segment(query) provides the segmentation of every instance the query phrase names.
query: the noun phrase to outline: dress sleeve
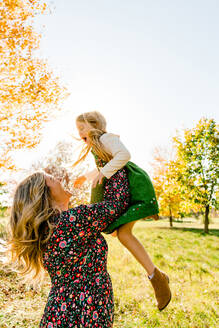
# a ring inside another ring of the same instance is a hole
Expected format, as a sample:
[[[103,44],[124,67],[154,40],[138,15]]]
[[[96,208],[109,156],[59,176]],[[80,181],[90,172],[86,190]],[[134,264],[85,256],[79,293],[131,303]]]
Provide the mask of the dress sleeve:
[[[128,189],[128,182],[125,176],[125,172],[117,171],[116,184],[113,179],[107,180],[105,187],[104,201],[100,203],[91,204],[87,205],[81,205],[63,212],[62,211],[60,224],[64,225],[67,230],[71,231],[74,240],[79,239],[84,242],[88,239],[96,235],[104,230],[111,223],[118,217],[122,214],[128,205],[128,196],[129,198]],[[118,190],[123,197],[118,197]]]
[[[130,153],[124,145],[120,140],[119,136],[110,133],[106,133],[101,136],[100,140],[104,147],[106,151],[110,153],[113,157],[104,167],[100,168],[101,173],[108,179],[113,175],[120,169],[125,166],[130,159],[131,157]]]

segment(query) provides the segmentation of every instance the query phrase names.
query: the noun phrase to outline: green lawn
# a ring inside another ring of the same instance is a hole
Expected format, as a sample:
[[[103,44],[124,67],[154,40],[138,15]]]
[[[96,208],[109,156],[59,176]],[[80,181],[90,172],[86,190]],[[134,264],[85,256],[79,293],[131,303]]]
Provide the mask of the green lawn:
[[[156,309],[153,291],[142,268],[122,245],[121,246],[117,239],[110,236],[106,236],[109,246],[109,252],[108,269],[111,275],[113,283],[115,300],[115,321],[114,328],[166,327],[171,328],[175,327],[208,328],[219,327],[219,249],[219,220],[210,226],[210,235],[204,235],[201,224],[192,222],[180,223],[174,223],[175,227],[169,230],[168,222],[163,220],[156,222],[139,222],[134,229],[136,235],[150,253],[156,265],[169,275],[172,292],[172,301],[162,313]],[[45,304],[49,287],[49,281],[37,292],[18,282],[16,274],[8,273],[0,268],[0,327],[33,328],[38,326]],[[0,223],[4,228],[6,219],[0,219]],[[3,231],[0,227],[0,237],[4,237]]]

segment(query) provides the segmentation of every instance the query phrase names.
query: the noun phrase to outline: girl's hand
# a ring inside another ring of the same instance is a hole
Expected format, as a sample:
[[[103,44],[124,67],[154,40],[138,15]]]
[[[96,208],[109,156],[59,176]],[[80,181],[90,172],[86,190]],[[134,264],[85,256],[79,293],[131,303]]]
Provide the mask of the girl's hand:
[[[74,188],[79,188],[83,185],[86,180],[86,177],[84,176],[79,176],[74,182]]]
[[[104,176],[100,171],[99,173],[93,181],[92,186],[92,188],[95,188],[97,184],[97,183],[101,184],[102,180],[104,177]]]

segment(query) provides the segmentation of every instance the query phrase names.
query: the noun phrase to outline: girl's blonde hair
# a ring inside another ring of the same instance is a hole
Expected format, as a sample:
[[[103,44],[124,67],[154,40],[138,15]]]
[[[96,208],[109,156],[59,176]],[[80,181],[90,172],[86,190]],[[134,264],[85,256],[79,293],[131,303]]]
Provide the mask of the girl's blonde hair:
[[[14,197],[10,218],[10,234],[8,244],[8,250],[10,257],[10,261],[19,271],[21,275],[26,276],[28,280],[32,278],[38,280],[42,277],[43,270],[42,255],[42,249],[44,245],[49,239],[53,229],[53,225],[50,223],[49,218],[54,215],[54,211],[51,206],[51,201],[49,188],[46,184],[44,172],[36,172],[28,177],[17,186]]]
[[[112,158],[111,154],[107,153],[104,148],[100,140],[100,138],[105,132],[106,134],[106,121],[103,115],[97,111],[91,111],[93,112],[88,112],[80,115],[76,118],[76,122],[83,123],[87,124],[90,128],[88,134],[88,136],[90,140],[90,144],[88,145],[84,145],[78,159],[74,164],[74,166],[75,166],[86,158],[91,148],[96,154],[96,155],[102,159],[107,162],[112,159]]]

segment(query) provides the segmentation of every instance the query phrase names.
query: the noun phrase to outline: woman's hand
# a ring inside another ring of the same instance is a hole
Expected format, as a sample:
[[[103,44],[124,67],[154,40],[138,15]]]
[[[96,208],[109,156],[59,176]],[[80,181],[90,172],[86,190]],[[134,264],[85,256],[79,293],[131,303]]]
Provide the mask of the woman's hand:
[[[79,176],[74,182],[74,188],[79,188],[83,185],[86,180],[86,177],[84,176]]]
[[[100,185],[102,181],[104,177],[104,176],[100,171],[99,173],[93,181],[92,186],[92,188],[95,188],[98,182]]]

